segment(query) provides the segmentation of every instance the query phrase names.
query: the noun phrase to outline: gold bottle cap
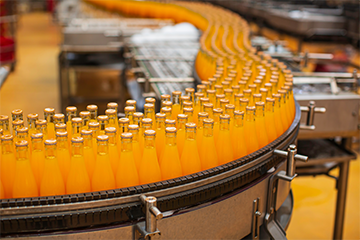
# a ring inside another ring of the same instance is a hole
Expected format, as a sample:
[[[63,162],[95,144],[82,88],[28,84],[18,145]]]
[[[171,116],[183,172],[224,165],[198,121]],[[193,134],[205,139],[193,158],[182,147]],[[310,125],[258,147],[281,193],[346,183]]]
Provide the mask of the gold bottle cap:
[[[89,111],[93,111],[98,110],[98,106],[93,104],[94,105],[89,105],[85,108]]]
[[[47,145],[56,145],[57,142],[56,139],[48,139],[44,141],[44,144]]]
[[[171,107],[172,106],[172,102],[170,101],[163,101],[162,105],[165,107]]]
[[[128,129],[131,130],[138,130],[139,128],[139,126],[135,124],[132,124],[128,126]]]
[[[240,85],[246,85],[247,83],[247,81],[240,80],[239,82],[238,80],[238,84],[240,88]]]
[[[55,109],[53,108],[45,108],[44,111],[46,113],[51,113],[49,114],[53,113],[54,114],[55,113]]]
[[[166,118],[166,114],[160,113],[156,113],[155,117],[158,118]]]
[[[110,118],[106,115],[99,115],[97,118],[98,121],[108,121],[109,119]]]
[[[107,104],[107,108],[110,109],[117,109],[118,108],[118,104],[115,102],[110,102]]]
[[[189,117],[185,114],[178,114],[177,117],[177,119],[186,119]]]
[[[223,94],[216,94],[216,98],[220,99],[219,98],[221,99],[225,98],[225,95]]]
[[[233,104],[226,104],[225,107],[227,109],[235,109],[235,105]]]
[[[165,94],[161,95],[161,100],[170,100],[171,96],[168,94]]]
[[[264,106],[266,104],[264,102],[260,101],[258,102],[256,102],[255,105],[258,106]]]
[[[257,79],[261,76],[258,76],[256,80],[254,80],[254,82],[255,86],[260,85],[262,82],[262,80]]]
[[[56,113],[58,114],[54,114],[53,118],[59,120],[60,119],[64,119],[65,117],[65,115],[61,113]]]
[[[149,98],[145,98],[145,103],[148,103],[155,104],[156,100],[155,98],[147,97]]]
[[[6,115],[0,115],[0,121],[8,121],[9,119],[10,118]]]
[[[183,101],[181,102],[189,101],[190,99],[190,97],[186,95],[182,96],[179,98]]]
[[[287,92],[286,90],[278,90],[278,93],[283,95],[284,94],[288,93]]]
[[[275,102],[275,100],[276,99],[272,98],[267,97],[266,100],[266,102]]]
[[[19,109],[16,109],[11,112],[13,116],[14,115],[19,115],[23,114],[23,110]]]
[[[75,117],[71,119],[71,122],[74,123],[82,123],[83,122],[82,118],[78,117]]]
[[[270,83],[265,83],[264,86],[267,87],[272,87],[272,84]]]
[[[112,115],[116,115],[117,113],[115,109],[107,109],[105,112],[105,113],[107,116]]]
[[[136,100],[130,99],[131,100],[127,100],[126,103],[127,106],[136,106],[136,102],[137,104]]]
[[[199,92],[199,89],[204,89],[207,87],[204,85],[201,84],[197,85],[197,89]]]
[[[99,135],[96,137],[97,141],[108,141],[109,139],[110,138],[106,135]]]
[[[126,124],[128,124],[130,122],[129,118],[119,118],[119,123]]]
[[[255,106],[247,106],[246,109],[248,111],[255,111],[256,107],[255,109]]]
[[[27,115],[27,118],[30,119],[34,119],[34,120],[38,119],[38,114],[36,113],[31,113]],[[1,118],[0,116],[0,120],[1,122]]]
[[[19,119],[15,120],[12,122],[13,126],[15,126],[24,125],[24,121]],[[44,119],[45,123],[46,125],[46,122]]]
[[[174,91],[173,90],[172,95],[181,95],[183,93],[180,91]]]
[[[203,103],[209,102],[210,101],[209,98],[203,97],[199,99],[201,100],[200,101]]]
[[[171,112],[171,108],[169,107],[163,107],[162,106],[161,111],[165,113],[167,112]]]
[[[216,82],[216,78],[208,78],[208,83],[209,81],[212,85],[212,83]]]
[[[247,93],[251,94],[252,92],[252,90],[250,89],[244,89],[243,92],[244,94]]]
[[[41,133],[33,133],[35,134],[31,134],[31,138],[34,139],[42,139],[43,138],[43,134]]]
[[[244,111],[236,110],[234,112],[235,115],[244,115]]]
[[[228,99],[220,99],[220,103],[227,104],[230,102]]]
[[[177,131],[178,130],[174,127],[168,127],[166,128],[165,129],[166,133],[176,133]]]
[[[26,127],[20,127],[22,128],[18,128],[17,127],[16,132],[20,133],[24,133],[28,132],[28,128]]]
[[[183,110],[184,114],[186,111],[186,113],[190,113],[193,112],[193,108],[191,107],[184,107]]]
[[[1,137],[1,141],[9,141],[13,140],[13,135],[8,134],[6,135],[2,135]]]
[[[195,91],[195,89],[193,88],[186,88],[185,91],[186,93],[190,92],[188,93],[194,93]]]
[[[213,108],[213,104],[208,102],[207,102],[203,104],[204,108]]]
[[[135,112],[135,107],[131,106],[126,106],[124,109],[125,112]]]
[[[184,103],[183,101],[183,106],[186,107],[192,107],[193,105],[194,104],[190,101],[185,101]]]
[[[223,86],[221,85],[215,85],[214,88],[217,89],[223,89]]]
[[[152,119],[150,118],[144,118],[140,121],[144,124],[151,124],[152,123]]]
[[[67,127],[65,123],[59,123],[55,124],[55,129],[66,129]]]
[[[200,92],[196,92],[195,95],[196,97],[200,98],[204,97],[204,93]]]
[[[259,89],[260,93],[267,93],[268,91],[269,90],[265,88],[261,88]]]
[[[189,123],[186,123],[185,126],[187,128],[196,128],[197,124],[196,126],[196,123],[191,123],[193,122]]]
[[[16,141],[15,144],[16,147],[24,147],[28,146],[28,141],[24,140],[19,140],[21,141]]]
[[[71,142],[74,143],[83,143],[83,141],[84,141],[82,137],[72,137]]]
[[[145,105],[144,103],[144,109],[150,109],[154,108],[154,104],[150,103],[146,103]]]
[[[249,99],[245,98],[240,98],[240,102],[244,103],[248,103],[249,101]]]
[[[80,131],[81,135],[81,136],[86,135],[92,135],[93,131],[89,129],[83,129]],[[106,129],[105,130],[106,132]]]
[[[223,109],[221,108],[214,108],[213,111],[215,113],[219,113],[220,115],[223,111]]]
[[[106,127],[105,129],[105,133],[116,133],[117,129],[114,127]]]
[[[78,109],[74,106],[69,106],[66,108],[66,112],[76,112],[77,110]]]
[[[140,112],[136,112],[132,115],[135,117],[141,118],[145,115],[144,114]]]
[[[69,134],[65,131],[63,132],[56,132],[56,137],[67,137],[68,135]]]
[[[220,114],[220,119],[230,119],[230,115],[226,114],[222,114],[221,116]]]
[[[236,98],[243,98],[244,95],[242,93],[238,93],[234,95]]]
[[[203,123],[206,124],[213,124],[214,122],[214,120],[210,118],[207,118],[203,120]]]
[[[275,98],[281,98],[281,95],[279,94],[272,94],[272,97]]]
[[[210,115],[206,112],[199,112],[198,115],[199,119],[201,117],[206,118]]]
[[[124,139],[132,139],[133,135],[131,134],[133,133],[125,132],[121,134],[121,138]]]
[[[253,96],[255,98],[261,98],[262,96],[263,95],[259,93],[259,94],[254,93]]]
[[[155,136],[156,135],[156,131],[152,130],[145,130],[144,135],[147,136]]]
[[[83,118],[84,117],[90,117],[91,115],[92,114],[88,111],[81,111],[79,114],[79,116]]]
[[[165,122],[166,125],[176,125],[176,120],[168,119],[166,119]]]
[[[89,122],[88,126],[89,124],[89,128],[98,128],[100,125],[100,123],[96,122]]]
[[[257,85],[255,84],[250,84],[248,85],[249,89],[254,89],[252,88],[256,89],[257,87]]]
[[[227,88],[229,89],[224,89],[224,92],[227,93],[233,93],[233,89],[231,89]]]

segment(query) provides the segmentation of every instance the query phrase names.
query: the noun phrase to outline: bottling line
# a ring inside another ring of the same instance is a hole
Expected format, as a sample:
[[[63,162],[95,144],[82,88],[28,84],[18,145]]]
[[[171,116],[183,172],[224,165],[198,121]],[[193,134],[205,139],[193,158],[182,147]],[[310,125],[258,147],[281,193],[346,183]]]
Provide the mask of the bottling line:
[[[301,52],[301,45],[311,37],[344,36],[344,30],[353,20],[342,16],[337,9],[315,11],[313,5],[299,6],[287,4],[280,5],[277,1],[204,1],[194,2],[104,1],[90,0],[80,1],[66,0],[59,3],[57,10],[57,21],[61,25],[62,39],[58,61],[61,112],[65,113],[70,104],[84,110],[89,103],[96,103],[99,113],[105,112],[108,102],[117,102],[119,111],[118,117],[129,117],[122,109],[127,106],[126,99],[134,99],[137,112],[144,112],[145,98],[156,98],[155,112],[162,111],[163,97],[179,90],[184,95],[188,94],[187,89],[198,89],[218,73],[218,69],[235,59],[246,62],[245,58],[235,57],[244,55],[257,61],[266,60],[275,65],[282,61],[285,67],[281,69],[291,76],[291,88],[294,98],[294,115],[288,127],[275,139],[257,150],[227,163],[187,175],[165,180],[121,188],[64,195],[0,199],[1,237],[24,239],[116,239],[286,239],[286,230],[290,224],[294,203],[291,183],[294,178],[309,175],[325,175],[336,178],[338,191],[333,238],[342,240],[349,165],[358,156],[351,149],[352,138],[359,136],[359,109],[360,105],[359,86],[359,66],[355,63],[347,63],[355,70],[351,73],[302,71],[308,64],[323,62],[332,63],[333,54]],[[250,33],[247,22],[241,17],[265,26],[300,36],[298,52],[289,49],[286,41],[274,41],[259,33]],[[242,31],[228,33],[217,21],[233,26],[226,19],[235,18]],[[236,39],[236,34],[243,40],[241,49],[226,39],[227,35]],[[348,37],[357,44],[355,28],[350,28]],[[0,84],[6,78],[8,69],[0,68]],[[339,176],[335,177],[329,172],[339,167]],[[242,81],[240,73],[244,69],[237,68],[239,75],[233,78]],[[211,51],[203,48],[207,44],[211,46]],[[204,65],[199,67],[200,60]],[[224,37],[217,41],[218,36]]]

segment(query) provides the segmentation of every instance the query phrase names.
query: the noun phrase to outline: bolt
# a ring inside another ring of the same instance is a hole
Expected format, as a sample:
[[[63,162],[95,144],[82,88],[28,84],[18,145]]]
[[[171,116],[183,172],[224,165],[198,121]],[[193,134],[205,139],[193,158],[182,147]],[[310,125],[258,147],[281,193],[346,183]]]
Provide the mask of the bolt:
[[[290,146],[289,144],[289,149],[292,150],[296,150],[296,145],[292,144]]]

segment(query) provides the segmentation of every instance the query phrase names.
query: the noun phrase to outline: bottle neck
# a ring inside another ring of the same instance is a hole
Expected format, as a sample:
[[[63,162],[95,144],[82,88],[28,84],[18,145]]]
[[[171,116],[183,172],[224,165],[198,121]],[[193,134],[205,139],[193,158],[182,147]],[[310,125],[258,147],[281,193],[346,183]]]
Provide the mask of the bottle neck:
[[[196,128],[186,128],[186,139],[189,140],[195,140],[196,138]]]
[[[145,130],[150,130],[152,126],[152,124],[150,123],[144,123],[142,127],[142,128],[145,132]]]
[[[2,154],[14,153],[13,152],[13,142],[12,140],[10,141],[2,141]]]
[[[108,143],[110,145],[115,145],[117,144],[116,137],[116,133],[107,133],[106,136],[107,134],[109,138]]]
[[[264,106],[256,106],[256,110],[255,115],[257,118],[262,117],[264,117]]]
[[[155,136],[145,136],[144,139],[144,144],[145,148],[155,148]]]
[[[71,122],[71,119],[75,117],[76,117],[76,113],[72,112],[68,112],[67,115],[67,121],[70,122]]]
[[[84,117],[83,120],[83,128],[84,126],[87,130],[88,127],[88,123],[90,122],[90,117],[88,116],[86,117]]]
[[[185,129],[185,125],[187,121],[187,119],[178,119],[177,124],[177,128],[178,130],[183,129]]]
[[[101,120],[103,121],[99,121],[100,127],[100,131],[105,131],[106,126],[107,128],[108,122],[107,120]]]
[[[134,124],[139,125],[137,126],[141,127],[141,122],[142,118],[138,117],[134,117]]]
[[[220,113],[214,113],[213,117],[214,121],[214,123],[219,123],[220,121]]]
[[[122,152],[127,152],[132,151],[132,139],[126,138],[125,140],[124,137],[121,141],[122,147]]]
[[[90,113],[90,121],[95,121],[96,123],[97,119],[97,110],[91,110]]]
[[[203,129],[203,136],[206,137],[212,137],[213,135],[213,124],[204,124]]]
[[[97,151],[98,155],[104,155],[108,154],[108,141],[97,141]]]
[[[43,150],[43,140],[41,139],[32,139],[32,149],[33,151],[38,150]]]
[[[20,140],[28,140],[28,132],[22,132],[17,134],[17,139]]]
[[[246,111],[246,120],[247,122],[251,122],[255,121],[255,115],[254,111]]]
[[[235,127],[243,127],[244,116],[242,115],[235,115],[234,118],[235,119],[234,124]]]
[[[45,113],[44,115],[46,116],[44,116],[46,121],[48,122],[46,123],[53,123],[53,118],[54,114],[52,113]]]
[[[221,119],[220,122],[220,130],[227,131],[229,130],[230,120],[231,119]]]
[[[165,127],[165,119],[163,118],[159,119],[156,120],[157,129],[164,129]]]
[[[265,106],[265,111],[268,112],[274,112],[274,102],[267,102]]]
[[[83,144],[82,142],[80,143],[72,143],[72,148],[71,146],[72,153],[72,157],[79,157],[83,156]]]
[[[139,130],[129,130],[130,134],[131,132],[133,137],[132,139],[132,142],[138,142],[139,136]]]
[[[91,129],[92,131],[92,138],[95,139],[96,139],[99,133],[99,129],[97,128],[93,128]]]
[[[57,148],[60,149],[68,149],[68,141],[66,136],[60,136],[62,137],[57,137]]]
[[[28,146],[22,146],[20,147],[16,147],[16,157],[17,161],[24,160],[28,160]]]
[[[91,144],[93,144],[92,135],[82,135],[84,141],[83,145],[85,146],[83,147],[88,147],[92,148],[93,145]]]
[[[132,111],[128,111],[126,112],[125,113],[125,118],[128,118],[130,123],[132,123],[134,121],[133,112]]]
[[[151,108],[146,108],[144,112],[144,117],[147,118],[153,119],[154,117],[154,110]]]
[[[123,133],[128,131],[128,125],[130,124],[126,123],[120,123],[119,126],[119,134]]]
[[[48,158],[52,158],[56,157],[56,145],[45,145],[45,157]]]
[[[175,146],[176,144],[176,133],[170,132],[172,133],[168,133],[167,131],[166,136],[166,144],[168,145]]]
[[[82,124],[80,123],[73,123],[72,126],[72,137],[78,136],[79,138],[81,135],[80,130],[81,132]]]
[[[36,130],[35,122],[36,120],[31,119],[28,121],[28,125],[29,131],[32,130]]]
[[[180,95],[174,95],[173,98],[173,104],[181,104],[179,103],[180,97]]]

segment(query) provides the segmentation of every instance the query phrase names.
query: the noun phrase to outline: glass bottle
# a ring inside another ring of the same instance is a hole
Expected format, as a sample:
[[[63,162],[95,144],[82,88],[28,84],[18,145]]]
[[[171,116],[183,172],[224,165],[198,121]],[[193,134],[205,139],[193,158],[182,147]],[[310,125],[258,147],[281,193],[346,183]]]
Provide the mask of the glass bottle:
[[[138,125],[140,129],[141,125],[141,122],[144,117],[144,114],[140,112],[136,112],[132,115],[134,116],[134,120],[133,124]]]
[[[204,103],[204,112],[208,113],[208,118],[211,118],[212,120],[213,116],[213,104],[211,103]]]
[[[230,102],[228,99],[220,99],[220,107],[219,108],[223,109],[225,112],[225,106],[231,103]]]
[[[115,127],[107,127],[105,130],[106,135],[109,137],[108,145],[109,155],[110,161],[114,176],[116,176],[117,166],[118,168],[119,156],[120,155],[119,153],[117,143],[117,137],[116,132],[117,132]]]
[[[214,88],[216,92],[216,95],[221,94],[223,94],[223,85],[215,85]]]
[[[213,111],[213,119],[214,121],[213,132],[215,143],[216,145],[217,141],[220,128],[220,116],[223,112],[223,109],[219,108],[214,108]]]
[[[207,99],[208,98],[210,103],[215,104],[216,102],[216,90],[215,90],[210,89],[206,91],[207,95]]]
[[[289,115],[291,114],[290,111],[288,104],[287,97],[287,91],[283,90],[278,90],[278,94],[282,95],[281,96],[280,100],[281,102],[281,109],[282,115],[285,125],[285,129],[288,129],[288,126],[289,128],[292,121],[292,117]]]
[[[193,88],[185,88],[185,94],[190,97],[189,101],[192,102],[194,101],[194,97],[195,89]]]
[[[216,94],[216,99],[215,108],[220,108],[220,101],[221,99],[225,99],[225,95],[223,94]]]
[[[161,181],[162,177],[161,176],[161,172],[158,160],[156,151],[155,142],[156,131],[152,130],[146,130],[144,134],[144,150],[140,166],[139,173],[139,178],[140,184],[144,184]]]
[[[92,143],[94,154],[95,157],[97,154],[97,136],[99,135],[100,129],[100,124],[98,122],[92,121],[94,122],[89,122],[89,130],[92,130]]]
[[[39,190],[40,190],[40,196],[64,195],[66,191],[65,190],[65,186],[62,175],[60,170],[58,161],[57,156],[57,141],[54,139],[45,140],[45,155],[44,172]]]
[[[114,189],[116,185],[115,183],[115,179],[111,164],[109,153],[109,144],[108,146],[109,137],[106,135],[98,135],[97,138],[97,154],[94,171],[91,181],[91,187],[92,191],[102,191],[112,189]],[[110,127],[112,130],[116,131],[116,128]]]
[[[6,134],[1,136],[1,149],[2,147],[1,154],[1,167],[0,171],[1,175],[0,175],[4,190],[5,198],[12,198],[13,187],[16,168],[16,159],[14,149],[13,139],[13,135]]]
[[[253,102],[255,105],[256,107],[256,102],[261,102],[262,96],[261,94],[255,94],[257,93],[253,94],[252,98],[253,96]]]
[[[129,133],[131,133],[133,137],[132,139],[132,143],[134,159],[137,170],[139,171],[142,157],[142,151],[140,150],[139,137],[139,126],[137,125],[129,125],[128,127]],[[120,150],[119,157],[121,154],[121,148]],[[121,144],[118,144],[118,146],[121,146]]]
[[[246,109],[245,121],[244,126],[244,133],[246,137],[247,142],[247,146],[248,154],[249,154],[258,150],[259,149],[259,145],[256,132],[255,117],[255,106],[247,106]]]
[[[185,124],[186,132],[186,136],[183,150],[180,158],[183,172],[184,175],[187,175],[201,171],[201,163],[197,145],[196,138],[196,124],[194,123],[187,123]]]
[[[201,110],[202,112],[201,105],[201,101],[200,99],[204,97],[204,94],[202,93],[197,92],[193,95],[195,96],[194,100],[193,115],[193,120],[197,125],[198,119],[198,114]]]
[[[115,109],[107,109],[105,112],[106,116],[108,116],[109,121],[107,127],[113,127],[117,130],[118,130],[119,126],[118,122],[117,113]]]
[[[209,118],[203,120],[203,136],[199,153],[200,157],[202,170],[204,170],[212,168],[218,166],[218,156],[216,150],[215,142],[213,134],[213,130],[214,120]]]
[[[81,131],[83,126],[83,122],[82,118],[78,117],[75,117],[71,119],[72,125],[72,132],[71,136],[74,137],[81,137],[81,135],[80,131]]]
[[[135,112],[136,110],[137,104],[136,100],[133,100],[131,99],[126,101],[126,106],[131,106],[135,108]]]
[[[125,114],[125,118],[128,118],[129,119],[129,123],[132,124],[137,124],[134,121],[134,116],[136,109],[132,106],[126,106],[124,109]]]
[[[128,133],[122,133],[121,136],[121,143],[122,147],[119,164],[118,166],[116,178],[116,187],[118,188],[122,188],[131,186],[135,186],[139,184],[139,178],[138,173],[135,162],[134,157],[132,146],[132,134],[127,132]]]
[[[89,105],[85,108],[90,112],[91,116],[90,122],[97,122],[98,114],[98,106],[96,105]]]
[[[55,134],[54,121],[55,109],[53,108],[45,108],[44,111],[44,119],[46,120],[47,124],[47,131],[48,135],[46,139],[55,139]]]
[[[181,96],[180,99],[180,110],[179,114],[183,112],[183,109],[186,105],[187,107],[189,102],[190,104],[190,97],[185,95],[183,96]]]
[[[168,119],[172,119],[173,115],[172,110],[172,108],[167,107],[163,107],[160,112],[163,114],[165,114],[167,120]],[[180,114],[180,111],[179,112]]]
[[[209,114],[206,112],[199,112],[198,115],[198,121],[197,132],[196,132],[197,134],[196,139],[197,141],[198,151],[200,151],[201,143],[203,135],[203,120],[207,118],[208,118]]]
[[[3,135],[7,135],[10,134],[9,121],[9,117],[5,115],[0,115],[0,128],[3,129]]]
[[[182,91],[173,91],[172,94],[172,104],[173,102],[172,109],[172,119],[175,120],[176,120],[177,116],[180,112],[180,98],[182,93],[180,92]]]
[[[12,114],[12,122],[16,120],[24,120],[23,117],[23,110],[19,109],[16,109],[11,112]]]
[[[255,114],[255,118],[256,132],[259,145],[259,148],[261,148],[267,145],[269,142],[266,129],[265,115],[264,111],[265,103],[263,102],[257,102],[255,103],[256,107]]]
[[[226,89],[224,90],[225,98],[225,99],[229,100],[230,105],[231,104],[234,104],[234,100],[233,91],[232,89]]]
[[[188,122],[194,122],[194,120],[193,111],[194,111],[192,107],[185,107],[183,110],[183,114],[184,114],[188,116],[187,121]]]
[[[279,94],[273,94],[273,98],[275,99],[274,108],[274,114],[275,122],[281,130],[281,135],[286,129],[286,122],[284,121],[285,117],[284,115],[283,117],[283,113],[281,110],[281,95]]]
[[[97,117],[97,121],[101,124],[100,125],[99,135],[105,135],[105,128],[108,126],[109,122],[109,117],[106,115],[100,115]]]
[[[165,120],[166,115],[162,113],[157,113],[156,116],[156,146],[157,158],[160,159],[161,155],[162,152],[165,145]]]
[[[125,132],[128,132],[128,127],[130,124],[130,120],[127,118],[120,118],[119,121],[119,126],[118,139],[118,143],[121,143],[121,134]],[[121,155],[121,146],[122,145],[118,144],[118,150],[120,153]],[[143,118],[141,116],[141,122]],[[142,124],[141,125],[142,127]]]
[[[205,85],[203,85],[199,84],[198,86],[197,84],[197,92],[200,93],[204,93],[205,96],[206,92],[206,88]]]
[[[269,97],[268,94],[268,89],[264,88],[260,88],[259,93],[260,91],[261,96],[261,100],[259,101],[266,102],[266,98]]]
[[[156,101],[156,99],[152,97],[147,97],[149,98],[145,98],[145,105],[146,103],[153,104],[155,107]]]
[[[277,127],[277,124],[275,123],[274,112],[274,107],[275,99],[271,98],[266,98],[265,109],[265,118],[267,135],[269,139],[269,143],[273,141],[282,134],[281,129],[282,128]]]
[[[218,138],[216,144],[217,151],[218,157],[218,163],[220,164],[224,164],[234,160],[234,156],[233,151],[231,138],[230,131],[230,115],[224,114],[220,116],[220,126]]]
[[[165,128],[170,127],[175,127],[176,129],[176,121],[171,119],[165,119]]]
[[[117,117],[118,109],[118,104],[115,102],[109,102],[107,105],[107,109],[113,109],[116,111],[116,115]],[[136,103],[135,104],[136,106]]]
[[[234,110],[234,122],[232,138],[232,143],[233,149],[234,159],[238,159],[246,155],[248,151],[247,150],[243,124],[244,124],[244,113],[245,112],[236,110],[235,112]]]
[[[153,120],[154,123],[155,121],[155,105],[151,103],[147,103],[145,104],[144,105],[144,118],[149,118]],[[153,99],[152,97],[151,99]]]
[[[140,131],[140,137],[139,141],[141,153],[143,154],[144,144],[144,134],[145,130],[149,130],[152,129],[152,119],[150,118],[144,118],[143,117],[141,126],[139,133]]]
[[[16,129],[19,128],[24,127],[24,121],[20,119],[17,119],[12,122],[13,128],[13,134],[16,138],[16,133],[17,133]]]
[[[12,198],[16,198],[37,197],[39,194],[38,187],[33,173],[31,167],[29,159],[28,142],[24,140],[15,142],[16,150],[16,166],[15,175],[13,183],[12,194]]]
[[[91,117],[91,115],[89,111],[82,111],[79,113],[80,119],[81,117],[83,122],[82,125],[82,129],[87,129],[89,128],[88,125],[90,121]]]
[[[183,150],[185,139],[185,124],[186,124],[188,120],[188,116],[184,114],[179,114],[177,117],[177,145],[179,154],[179,158],[181,158],[181,154]]]
[[[70,168],[71,159],[68,142],[68,134],[65,130],[61,132],[56,132],[57,150],[57,159],[59,166],[60,171],[65,185],[66,187],[66,183],[68,176]],[[88,131],[90,130],[85,130]]]
[[[33,134],[37,132],[36,129],[35,123],[37,119],[38,121],[38,114],[34,113],[33,114],[29,114],[27,115],[27,119],[29,131],[29,135],[30,137],[32,133]],[[31,144],[30,147],[31,149]]]
[[[165,129],[166,133],[166,142],[160,161],[160,165],[162,180],[165,180],[175,178],[182,176],[182,168],[179,157],[178,149],[176,143],[176,134],[177,130],[173,127],[170,127]]]
[[[165,94],[161,95],[161,101],[160,108],[164,107],[163,104],[163,102],[168,101],[172,100],[171,99],[171,96],[168,94]]]
[[[77,108],[73,106],[68,106],[66,109],[67,116],[67,120],[66,124],[67,126],[67,131],[69,135],[68,137],[71,139],[72,135],[72,123],[71,119],[75,117],[76,117],[77,113]]]
[[[83,148],[83,143],[84,141],[82,137],[73,137],[71,140],[72,144],[71,149],[71,159],[70,168],[67,181],[66,182],[66,194],[72,194],[90,192],[91,190],[91,184],[89,176],[87,172],[85,163],[84,159]]]

